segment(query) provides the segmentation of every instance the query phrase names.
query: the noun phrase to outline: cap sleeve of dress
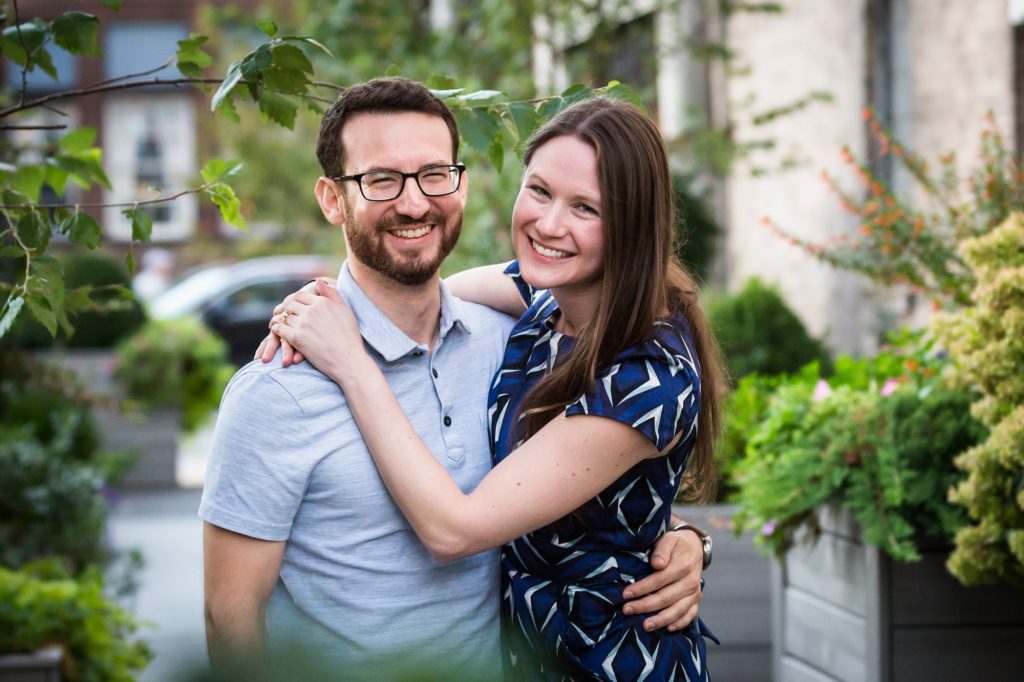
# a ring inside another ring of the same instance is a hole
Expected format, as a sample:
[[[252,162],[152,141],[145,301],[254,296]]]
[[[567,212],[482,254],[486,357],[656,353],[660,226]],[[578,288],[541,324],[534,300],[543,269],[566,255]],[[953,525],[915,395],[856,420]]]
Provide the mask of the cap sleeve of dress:
[[[511,278],[516,286],[527,307],[531,306],[543,291],[535,288],[528,284],[522,277],[519,264],[517,260],[512,260],[503,272]]]
[[[682,434],[679,444],[688,441],[695,434],[700,401],[699,367],[688,343],[661,343],[657,337],[642,348],[628,350],[619,356],[618,361],[598,376],[593,389],[565,407],[567,416],[582,414],[610,418],[625,424],[639,431],[652,442],[659,451],[664,451],[678,434]]]

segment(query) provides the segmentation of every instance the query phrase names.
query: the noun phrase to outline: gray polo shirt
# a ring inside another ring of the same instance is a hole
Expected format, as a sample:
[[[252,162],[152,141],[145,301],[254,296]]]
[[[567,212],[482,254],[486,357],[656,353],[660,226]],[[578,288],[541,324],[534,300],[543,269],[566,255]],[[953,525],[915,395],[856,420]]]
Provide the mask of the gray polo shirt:
[[[283,369],[279,353],[272,363],[253,362],[238,371],[222,399],[199,515],[213,525],[260,539],[286,542],[281,572],[268,607],[267,626],[271,647],[292,639],[320,651],[335,663],[363,663],[400,652],[439,658],[446,666],[498,668],[499,567],[497,549],[446,565],[434,562],[390,497],[367,450],[339,387],[307,362]],[[412,426],[464,492],[472,490],[490,469],[486,413],[488,385],[499,365],[512,319],[485,307],[455,299],[441,283],[440,333],[433,354],[407,337],[369,301],[344,265],[337,286],[359,321],[366,346],[386,376]]]

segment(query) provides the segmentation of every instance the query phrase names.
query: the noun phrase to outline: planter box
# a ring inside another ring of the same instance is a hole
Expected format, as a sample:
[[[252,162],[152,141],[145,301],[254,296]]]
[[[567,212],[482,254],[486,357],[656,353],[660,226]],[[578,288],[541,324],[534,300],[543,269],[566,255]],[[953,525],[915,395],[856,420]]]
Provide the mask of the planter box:
[[[32,654],[17,654],[0,656],[0,682],[60,682],[61,678],[60,671],[62,652],[60,648],[51,647]]]
[[[944,565],[949,549],[938,547],[922,549],[923,560],[910,564],[894,562],[882,550],[860,543],[860,530],[849,516],[825,509],[820,515],[823,532],[816,545],[799,544],[773,566],[772,593],[773,670],[775,682],[864,682],[968,680],[1003,681],[1020,680],[1024,659],[1024,592],[1005,586],[966,588],[949,575]]]
[[[43,361],[74,372],[89,393],[97,398],[93,414],[104,447],[111,450],[128,450],[138,454],[138,459],[118,485],[136,487],[172,487],[176,485],[176,462],[180,429],[180,410],[176,408],[162,408],[135,414],[122,414],[123,391],[113,377],[116,359],[113,351],[103,350],[50,351],[40,356]]]

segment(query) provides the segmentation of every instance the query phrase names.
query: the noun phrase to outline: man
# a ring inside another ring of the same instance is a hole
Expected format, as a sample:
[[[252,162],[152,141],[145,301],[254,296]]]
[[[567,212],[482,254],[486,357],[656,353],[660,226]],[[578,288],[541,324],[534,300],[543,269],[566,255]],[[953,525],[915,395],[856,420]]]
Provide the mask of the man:
[[[295,639],[339,665],[370,667],[399,652],[461,671],[498,671],[498,561],[496,549],[446,565],[435,564],[388,495],[338,386],[307,363],[285,369],[279,356],[270,364],[253,363],[236,374],[223,397],[200,513],[203,518],[207,637],[215,667],[235,653],[260,661],[265,640],[273,646]],[[454,299],[439,279],[438,268],[457,242],[469,181],[457,163],[458,131],[450,110],[421,84],[391,77],[348,88],[323,117],[317,151],[324,172],[314,191],[326,220],[344,228],[348,253],[337,288],[358,318],[363,335],[418,434],[465,492],[476,486],[490,468],[485,407],[489,382],[498,366],[512,320],[489,309]],[[656,588],[670,575],[686,577],[635,605],[640,612],[675,603],[672,621],[697,607],[701,539],[682,531],[659,545],[657,568],[672,554],[672,566],[648,584]]]

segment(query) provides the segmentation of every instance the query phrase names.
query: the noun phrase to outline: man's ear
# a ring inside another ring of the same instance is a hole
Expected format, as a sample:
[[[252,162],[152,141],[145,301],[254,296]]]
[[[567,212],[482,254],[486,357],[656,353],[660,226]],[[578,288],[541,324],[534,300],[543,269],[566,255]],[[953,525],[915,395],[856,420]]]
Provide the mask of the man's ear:
[[[464,210],[467,200],[468,193],[469,175],[468,171],[463,171],[461,175],[459,188],[457,192],[461,202],[462,207]]]
[[[343,225],[347,217],[346,207],[341,188],[336,182],[322,175],[316,183],[314,191],[317,201],[326,220],[333,225]]]

